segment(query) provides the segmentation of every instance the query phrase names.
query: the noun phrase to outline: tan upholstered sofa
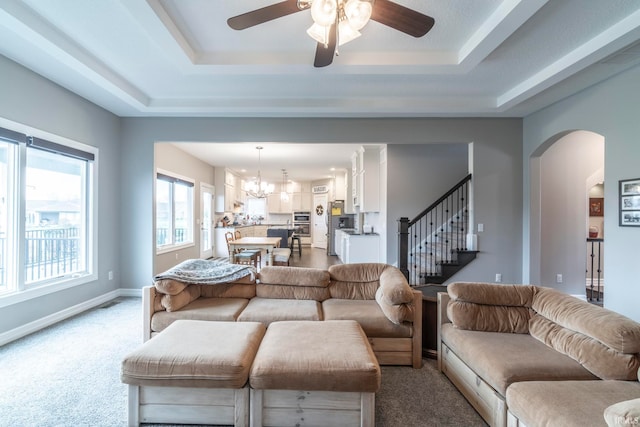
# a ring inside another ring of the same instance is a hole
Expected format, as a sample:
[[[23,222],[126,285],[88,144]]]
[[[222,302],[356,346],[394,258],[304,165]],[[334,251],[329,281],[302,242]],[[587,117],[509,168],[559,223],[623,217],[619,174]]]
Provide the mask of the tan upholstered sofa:
[[[483,283],[451,283],[446,292],[438,294],[439,316],[438,335],[439,367],[491,426],[527,427],[544,426],[574,426],[635,425],[640,425],[640,384],[638,380],[640,361],[640,324],[618,314],[549,288],[526,285],[502,285]]]
[[[249,276],[231,283],[212,285],[190,284],[173,280],[156,280],[153,285],[143,289],[144,341],[160,332],[177,319],[185,319],[219,321],[258,321],[268,325],[275,321],[298,320],[318,321],[329,320],[354,320],[359,323],[369,340],[380,364],[421,366],[422,305],[420,292],[411,289],[402,273],[395,267],[380,263],[333,265],[328,270],[282,266],[264,266],[255,278]]]

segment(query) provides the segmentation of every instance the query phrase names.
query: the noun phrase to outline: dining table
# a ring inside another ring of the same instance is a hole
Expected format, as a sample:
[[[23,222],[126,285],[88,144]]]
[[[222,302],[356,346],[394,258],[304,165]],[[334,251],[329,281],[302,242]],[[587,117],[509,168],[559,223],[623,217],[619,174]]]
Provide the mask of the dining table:
[[[264,249],[267,253],[267,265],[273,265],[273,249],[279,247],[281,239],[280,237],[243,237],[229,242],[230,250],[235,252],[236,249]]]

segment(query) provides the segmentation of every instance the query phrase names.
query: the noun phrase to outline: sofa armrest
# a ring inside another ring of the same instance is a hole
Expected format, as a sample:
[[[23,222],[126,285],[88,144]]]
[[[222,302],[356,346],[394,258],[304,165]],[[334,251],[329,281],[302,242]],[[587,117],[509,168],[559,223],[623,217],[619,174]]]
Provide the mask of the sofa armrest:
[[[142,288],[142,304],[143,326],[143,342],[145,342],[151,338],[151,318],[155,311],[155,302],[157,291],[154,286],[147,286]]]
[[[447,315],[447,306],[451,296],[446,292],[439,292],[437,295],[437,353],[438,369],[442,372],[442,354],[441,333],[442,325],[446,323],[451,323]]]

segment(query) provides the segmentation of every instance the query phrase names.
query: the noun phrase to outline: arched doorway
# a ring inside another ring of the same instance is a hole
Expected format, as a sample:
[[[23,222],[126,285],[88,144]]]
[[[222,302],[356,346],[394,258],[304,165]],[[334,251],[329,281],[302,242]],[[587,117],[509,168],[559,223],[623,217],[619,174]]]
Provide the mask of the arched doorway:
[[[589,225],[588,194],[590,186],[599,172],[604,176],[604,136],[581,129],[559,133],[542,144],[531,156],[530,220],[530,279],[531,283],[552,287],[567,293],[582,297],[586,296],[585,275],[585,262],[587,254],[586,240]]]

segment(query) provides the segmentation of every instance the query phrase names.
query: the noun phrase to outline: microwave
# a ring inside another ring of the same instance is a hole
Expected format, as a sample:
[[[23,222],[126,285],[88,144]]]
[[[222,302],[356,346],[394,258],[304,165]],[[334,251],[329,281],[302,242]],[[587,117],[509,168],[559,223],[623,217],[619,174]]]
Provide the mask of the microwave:
[[[310,222],[310,217],[311,215],[309,211],[299,211],[293,213],[293,221],[294,223],[299,222],[306,222],[306,223]]]

